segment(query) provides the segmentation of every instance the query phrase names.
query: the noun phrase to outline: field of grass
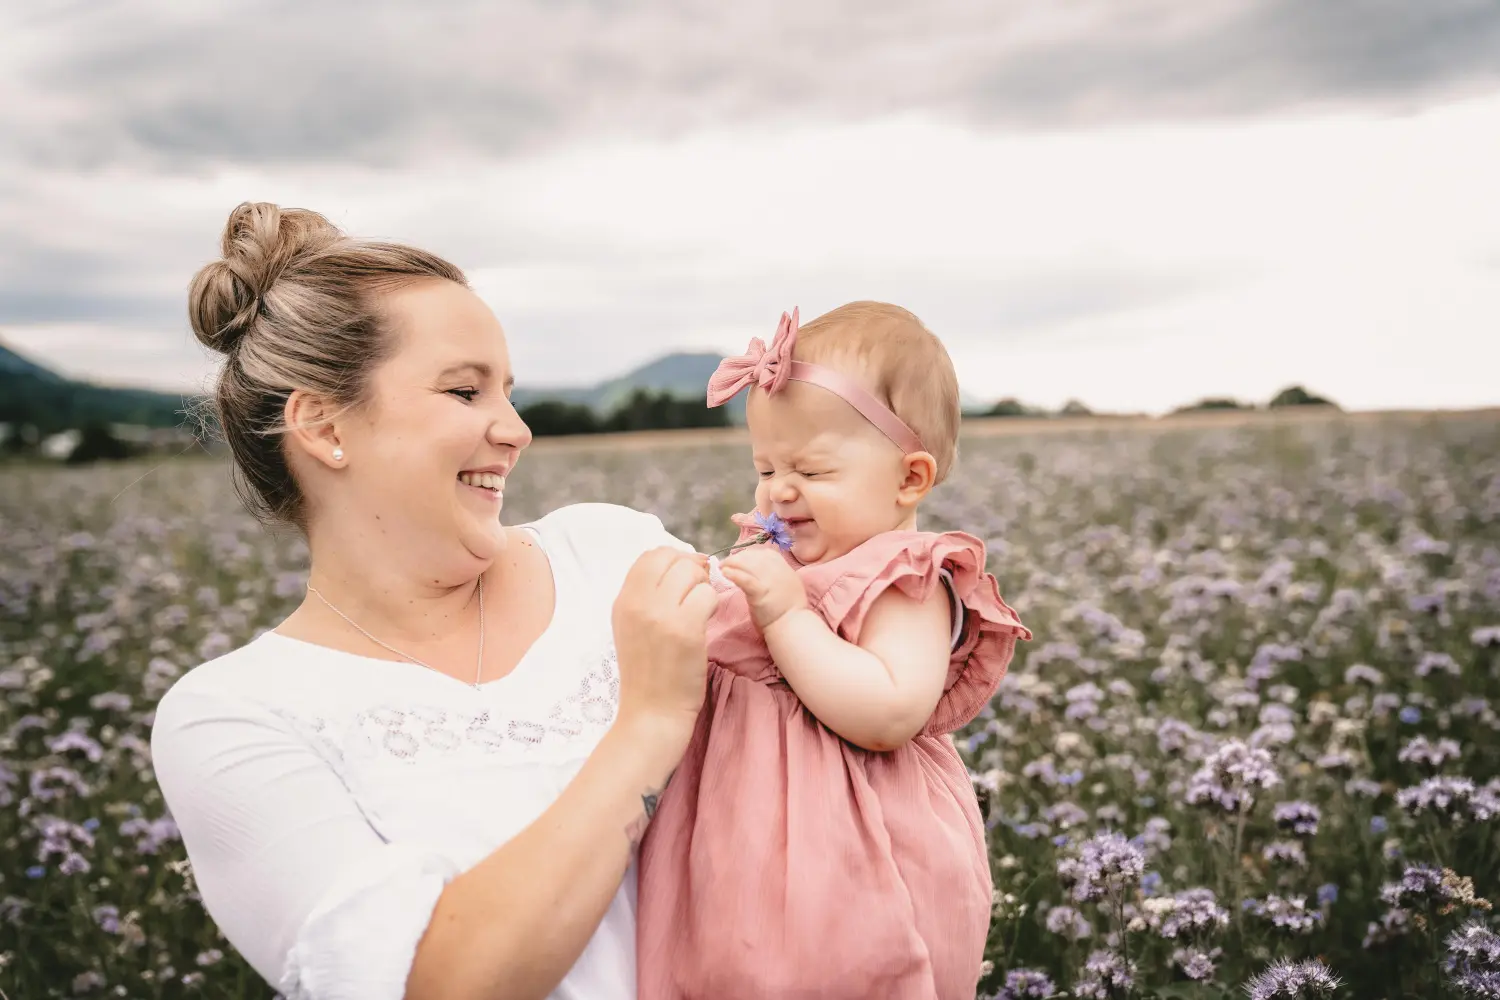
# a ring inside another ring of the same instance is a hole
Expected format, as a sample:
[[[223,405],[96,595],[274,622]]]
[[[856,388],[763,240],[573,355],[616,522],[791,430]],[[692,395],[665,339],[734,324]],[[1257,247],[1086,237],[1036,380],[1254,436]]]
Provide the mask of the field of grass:
[[[964,441],[958,473],[928,503],[924,528],[962,528],[986,540],[1002,592],[1034,632],[986,714],[958,738],[988,817],[997,895],[984,990],[1002,997],[1203,998],[1252,997],[1500,997],[1500,938],[1487,899],[1500,891],[1500,416],[1336,418],[981,427]],[[237,507],[224,465],[209,460],[83,469],[0,467],[0,987],[8,997],[270,997],[201,912],[175,829],[154,786],[148,743],[152,704],[182,671],[244,642],[285,615],[301,597],[306,550],[296,538],[269,536]],[[679,535],[706,549],[733,538],[727,515],[748,506],[754,477],[733,434],[714,438],[560,443],[536,447],[509,482],[506,520],[518,522],[574,500],[614,501],[657,513]],[[1325,965],[1344,985],[1329,994],[1318,984]]]

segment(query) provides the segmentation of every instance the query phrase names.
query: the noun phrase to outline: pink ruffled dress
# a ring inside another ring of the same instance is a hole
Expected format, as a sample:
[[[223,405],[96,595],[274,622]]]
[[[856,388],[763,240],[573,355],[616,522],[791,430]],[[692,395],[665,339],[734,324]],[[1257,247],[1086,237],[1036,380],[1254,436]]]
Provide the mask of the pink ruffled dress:
[[[948,735],[971,720],[992,696],[1020,638],[1031,638],[986,571],[984,545],[970,534],[905,531],[880,534],[835,561],[798,567],[810,604],[842,638],[857,643],[867,611],[889,586],[922,600],[944,585],[942,569],[964,610],[943,696],[923,732],[895,752],[871,753],[841,739],[803,707],[774,665],[740,590],[723,587],[709,629],[709,683],[706,703],[683,761],[672,778],[641,848],[638,918],[638,994],[641,1000],[788,998],[911,1000],[973,1000],[991,915],[991,880],[983,823],[968,773]]]

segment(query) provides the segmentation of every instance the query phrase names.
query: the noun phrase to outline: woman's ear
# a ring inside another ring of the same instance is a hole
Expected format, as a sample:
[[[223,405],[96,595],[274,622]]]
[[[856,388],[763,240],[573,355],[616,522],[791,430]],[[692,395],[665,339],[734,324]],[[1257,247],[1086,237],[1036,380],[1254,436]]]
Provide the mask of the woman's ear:
[[[342,468],[348,459],[343,450],[335,417],[337,410],[323,397],[299,389],[291,392],[285,404],[283,413],[287,439],[306,455],[330,468]]]
[[[901,506],[914,507],[923,500],[935,485],[936,475],[936,461],[930,453],[923,451],[906,454],[902,460],[902,478],[898,488],[897,503]]]

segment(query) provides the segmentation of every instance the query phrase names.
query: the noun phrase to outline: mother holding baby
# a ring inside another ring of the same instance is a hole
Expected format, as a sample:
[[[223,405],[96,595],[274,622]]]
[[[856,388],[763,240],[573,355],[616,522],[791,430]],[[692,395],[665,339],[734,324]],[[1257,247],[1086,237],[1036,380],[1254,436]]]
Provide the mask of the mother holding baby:
[[[227,938],[267,982],[293,1000],[631,999],[637,995],[637,851],[670,776],[703,733],[710,618],[721,603],[706,562],[650,515],[606,504],[574,504],[521,527],[500,524],[505,482],[532,436],[510,402],[513,374],[503,329],[452,264],[412,247],[350,239],[315,212],[241,204],[224,229],[221,257],[198,272],[190,291],[190,318],[198,339],[225,357],[214,400],[244,503],[265,523],[302,532],[312,557],[306,598],[288,618],[242,647],[186,673],[158,704],[151,741],[157,778],[183,838],[205,906]],[[896,727],[927,741],[930,761],[901,778],[904,800],[927,803],[949,834],[966,904],[961,926],[936,910],[928,924],[963,934],[959,979],[974,984],[988,916],[988,862],[963,768],[944,736],[988,699],[1023,628],[1000,600],[976,540],[950,533],[937,548],[953,557],[918,574],[901,621],[922,622],[922,641],[888,630],[893,649],[910,649],[917,713]],[[932,484],[932,456],[918,452],[919,483],[908,491],[918,500]],[[916,963],[927,962],[932,935],[911,937]],[[717,914],[727,929],[739,914]]]

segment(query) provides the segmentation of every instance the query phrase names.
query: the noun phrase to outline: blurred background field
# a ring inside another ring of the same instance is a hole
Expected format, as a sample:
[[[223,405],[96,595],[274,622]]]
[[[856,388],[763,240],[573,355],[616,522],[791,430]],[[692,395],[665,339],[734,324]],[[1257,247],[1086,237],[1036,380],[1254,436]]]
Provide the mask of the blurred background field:
[[[1490,939],[1449,939],[1470,920],[1489,921],[1500,873],[1500,419],[1493,413],[1353,417],[1329,412],[1315,417],[980,425],[964,438],[958,472],[930,501],[925,528],[961,528],[986,540],[1002,591],[1037,635],[1020,652],[990,711],[958,739],[987,812],[997,893],[985,990],[1029,997],[1025,968],[1078,996],[1230,997],[1275,960],[1321,959],[1348,983],[1339,997],[1441,997]],[[19,464],[0,472],[0,987],[8,996],[269,997],[202,914],[174,827],[154,787],[147,741],[153,703],[180,672],[238,645],[277,621],[301,599],[307,551],[297,539],[266,534],[235,503],[224,463],[203,458],[77,467]],[[680,536],[705,549],[733,537],[727,515],[748,506],[754,479],[731,430],[661,439],[576,439],[535,445],[509,483],[505,519],[515,524],[572,501],[612,501],[655,512]],[[1114,960],[1134,966],[1132,991],[1111,987]]]

